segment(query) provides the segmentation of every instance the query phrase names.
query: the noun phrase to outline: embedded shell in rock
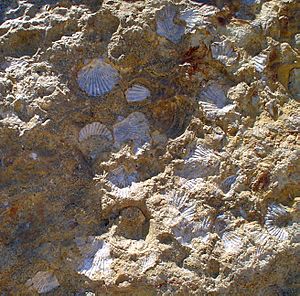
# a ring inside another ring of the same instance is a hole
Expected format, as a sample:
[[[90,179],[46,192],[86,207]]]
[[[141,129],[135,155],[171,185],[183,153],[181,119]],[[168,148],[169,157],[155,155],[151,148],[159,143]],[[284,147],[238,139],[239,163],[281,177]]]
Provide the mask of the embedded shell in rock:
[[[111,91],[116,84],[119,80],[119,76],[118,71],[108,64],[101,58],[97,58],[99,59],[94,59],[89,63],[79,70],[77,79],[79,87],[89,95],[92,96],[101,96]]]
[[[149,123],[146,117],[143,113],[139,112],[135,112],[130,114],[127,118],[120,122],[114,125],[114,135],[115,143],[116,147],[121,148],[122,144],[129,143],[127,144],[133,143],[133,147],[134,153],[137,153],[145,144],[150,143],[151,139],[150,134]]]
[[[149,97],[150,97],[151,94],[149,89],[144,86],[137,84],[135,84],[126,91],[126,98],[128,102],[139,102],[143,101]]]
[[[172,42],[176,44],[180,42],[185,30],[185,28],[181,25],[174,23],[174,19],[177,14],[177,12],[174,6],[170,5],[168,5],[158,12],[156,17],[157,29],[157,34],[166,38]]]

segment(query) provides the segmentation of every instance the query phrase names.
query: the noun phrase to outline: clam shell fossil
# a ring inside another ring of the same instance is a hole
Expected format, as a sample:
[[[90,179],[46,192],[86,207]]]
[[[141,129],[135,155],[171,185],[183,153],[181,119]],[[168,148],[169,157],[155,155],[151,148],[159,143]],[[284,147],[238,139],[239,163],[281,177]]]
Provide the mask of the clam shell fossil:
[[[156,17],[157,29],[157,34],[163,37],[176,44],[180,42],[185,30],[183,26],[175,24],[174,19],[176,15],[176,10],[174,6],[168,5],[158,12]]]
[[[211,44],[211,47],[212,57],[217,60],[221,62],[222,64],[230,66],[230,65],[234,64],[237,60],[238,54],[235,52],[233,47],[230,41],[226,39],[220,42],[215,42]]]
[[[118,71],[108,64],[104,62],[103,58],[97,58],[99,59],[94,59],[80,70],[78,74],[77,80],[79,87],[89,95],[92,96],[101,96],[111,91],[116,84],[119,80],[119,76]]]
[[[288,213],[284,208],[282,205],[273,203],[268,206],[267,213],[265,217],[265,226],[270,235],[274,236],[275,237],[279,240],[286,240],[289,238],[289,234],[285,227],[287,223]]]
[[[88,124],[81,129],[79,133],[79,142],[82,142],[86,140],[90,137],[95,136],[101,137],[109,141],[112,141],[113,139],[112,134],[105,125],[102,124],[98,122],[94,122],[90,124]]]
[[[260,53],[260,54],[252,58],[250,62],[253,64],[257,72],[261,72],[260,73],[264,71],[267,65],[268,60],[268,56],[266,54],[262,53]]]
[[[128,102],[139,102],[143,101],[149,97],[150,97],[151,94],[149,89],[141,85],[137,84],[134,85],[126,91],[126,98]]]

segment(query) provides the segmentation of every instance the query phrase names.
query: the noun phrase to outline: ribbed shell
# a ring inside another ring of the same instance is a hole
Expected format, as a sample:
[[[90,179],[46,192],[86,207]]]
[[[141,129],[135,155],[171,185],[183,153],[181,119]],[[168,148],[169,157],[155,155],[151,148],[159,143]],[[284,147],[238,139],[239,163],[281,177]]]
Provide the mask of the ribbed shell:
[[[211,44],[211,48],[212,56],[213,58],[219,61],[225,65],[230,65],[234,64],[237,60],[238,55],[237,54],[234,50],[232,45],[230,41],[226,40],[221,41],[223,42],[215,42]]]
[[[110,245],[101,239],[97,239],[90,236],[87,241],[80,238],[76,239],[77,246],[84,257],[84,259],[77,272],[86,276],[92,280],[98,280],[101,278],[111,275],[112,269],[111,270],[112,259],[110,255]]]
[[[229,104],[229,100],[228,100],[224,91],[219,85],[215,84],[212,84],[208,86],[200,93],[198,100],[199,103],[202,108],[209,118],[212,119],[216,117],[224,115],[235,107],[234,106],[233,104]]]
[[[186,9],[180,13],[179,19],[185,21],[186,23],[187,28],[192,29],[197,26],[206,23],[202,14],[198,10],[190,8],[188,8]]]
[[[266,228],[269,233],[270,234],[280,240],[287,240],[289,236],[288,232],[287,231],[284,227],[287,221],[286,220],[288,216],[288,212],[286,211],[282,205],[273,203],[269,205],[265,219],[265,224]]]
[[[201,160],[201,159],[213,156],[214,155],[213,151],[201,145],[197,145],[194,151],[190,153],[190,155],[185,159],[185,163],[188,163]]]
[[[133,142],[134,146],[134,153],[137,153],[146,143],[150,143],[151,139],[150,134],[149,124],[147,119],[143,113],[139,112],[132,112],[128,117],[114,125],[114,133],[115,145],[120,148],[123,143]]]
[[[141,85],[137,84],[134,85],[126,91],[126,98],[128,102],[139,102],[143,101],[147,98],[150,97],[151,94],[149,89]]]
[[[223,236],[222,234],[222,239],[225,251],[229,253],[237,253],[242,248],[243,244],[242,240],[241,240],[240,236],[233,232],[224,232]]]
[[[79,142],[81,142],[87,139],[92,136],[97,136],[102,137],[109,141],[111,141],[113,140],[112,133],[108,130],[106,126],[98,122],[94,122],[90,124],[88,124],[80,130],[79,135]]]
[[[104,62],[102,58],[98,58],[100,59],[95,59],[85,66],[79,71],[77,81],[81,89],[91,96],[101,96],[111,91],[118,81],[119,77],[118,71],[108,64]]]
[[[137,172],[133,172],[129,174],[127,172],[123,166],[119,166],[109,174],[109,181],[115,186],[119,188],[125,188],[131,186],[132,183],[138,181],[138,174]]]
[[[268,57],[266,54],[260,53],[260,54],[256,56],[251,59],[251,62],[254,66],[257,72],[263,72],[265,69],[267,65]]]
[[[175,24],[174,22],[174,18],[176,14],[176,11],[174,7],[170,5],[166,6],[162,10],[157,13],[156,21],[157,25],[157,34],[166,38],[172,42],[176,44],[179,43],[184,33],[185,29],[183,26]]]
[[[46,271],[40,271],[30,280],[27,281],[26,285],[28,286],[32,286],[39,294],[46,293],[47,293],[55,289],[60,286],[60,285],[56,277],[52,272]]]

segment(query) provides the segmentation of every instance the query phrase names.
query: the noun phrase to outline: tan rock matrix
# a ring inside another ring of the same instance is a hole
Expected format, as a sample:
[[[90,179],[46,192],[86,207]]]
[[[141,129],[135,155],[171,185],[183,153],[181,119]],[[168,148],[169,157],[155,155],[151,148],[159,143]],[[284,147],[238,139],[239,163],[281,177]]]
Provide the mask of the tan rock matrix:
[[[45,295],[77,296],[108,295],[292,296],[300,296],[300,107],[300,2],[295,0],[56,0],[0,0],[0,296]]]

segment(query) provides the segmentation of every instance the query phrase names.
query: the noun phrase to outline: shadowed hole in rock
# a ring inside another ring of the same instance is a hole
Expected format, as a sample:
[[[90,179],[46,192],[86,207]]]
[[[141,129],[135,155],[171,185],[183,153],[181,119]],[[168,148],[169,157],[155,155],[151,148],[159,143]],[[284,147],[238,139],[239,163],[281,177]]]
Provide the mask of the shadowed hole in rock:
[[[135,240],[144,239],[145,239],[148,234],[149,230],[149,219],[147,219],[142,211],[138,207],[132,206],[134,207],[128,207],[124,208],[120,211],[120,215],[118,220],[117,223],[118,226],[117,233],[126,238]]]
[[[181,135],[185,130],[195,110],[192,103],[187,98],[183,97],[176,97],[172,99],[166,99],[158,101],[153,104],[152,110],[152,116],[156,124],[156,128],[160,130],[170,137],[175,138]]]

